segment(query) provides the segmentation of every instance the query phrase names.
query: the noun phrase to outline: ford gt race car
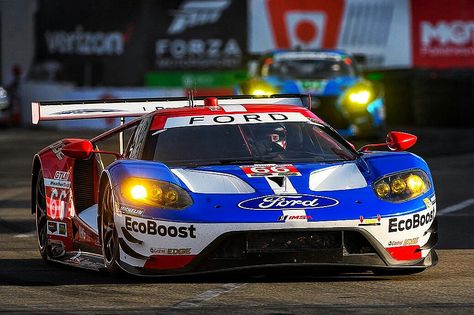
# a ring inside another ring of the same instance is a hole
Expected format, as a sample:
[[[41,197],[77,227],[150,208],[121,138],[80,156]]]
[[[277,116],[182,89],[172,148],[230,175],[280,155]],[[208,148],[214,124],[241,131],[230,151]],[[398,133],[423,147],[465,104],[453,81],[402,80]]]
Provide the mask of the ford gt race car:
[[[258,64],[257,75],[249,80],[242,83],[236,91],[239,94],[265,95],[279,93],[292,93],[311,94],[313,98],[312,111],[324,120],[330,123],[342,136],[374,136],[384,129],[385,114],[383,94],[383,90],[381,86],[363,78],[359,72],[354,57],[346,52],[339,50],[276,50],[270,53],[263,55]]]
[[[404,151],[416,142],[416,136],[399,132],[389,132],[386,143],[366,145],[357,151],[354,147],[308,109],[308,98],[300,95],[273,95],[266,97],[237,96],[188,99],[184,98],[65,102],[37,102],[32,104],[33,121],[115,117],[137,117],[92,139],[64,139],[51,144],[34,156],[32,172],[32,211],[35,215],[39,250],[43,259],[95,270],[107,269],[111,273],[127,272],[138,275],[173,275],[244,269],[259,271],[275,267],[310,267],[317,271],[329,267],[343,271],[372,271],[376,273],[415,273],[437,264],[437,257],[433,248],[437,241],[436,201],[432,178],[428,166],[420,157]],[[118,149],[112,149],[106,142],[118,138]],[[371,150],[383,146],[395,152]]]

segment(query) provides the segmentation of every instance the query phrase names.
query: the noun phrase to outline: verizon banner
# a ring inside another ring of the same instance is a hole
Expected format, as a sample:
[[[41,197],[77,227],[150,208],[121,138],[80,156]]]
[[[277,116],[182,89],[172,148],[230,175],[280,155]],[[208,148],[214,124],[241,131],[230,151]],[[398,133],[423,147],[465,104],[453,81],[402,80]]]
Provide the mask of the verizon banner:
[[[255,0],[249,2],[249,20],[250,52],[259,53],[277,48],[299,47],[304,48],[341,48],[353,53],[360,53],[366,55],[369,67],[411,67],[410,44],[411,40],[410,33],[409,7],[408,0],[304,0],[298,1],[276,0]]]
[[[93,0],[67,1],[44,0],[39,2],[36,18],[35,36],[36,48],[33,76],[38,79],[58,79],[88,86],[103,85],[137,85],[143,81],[143,67],[137,60],[143,59],[144,46],[147,41],[144,29],[145,25],[141,17],[144,7],[132,0],[125,0],[117,1],[109,0],[97,1]]]
[[[474,67],[474,1],[470,0],[438,0],[434,1],[426,0],[417,0],[412,2],[412,8],[413,56],[414,66],[436,68],[470,67]]]

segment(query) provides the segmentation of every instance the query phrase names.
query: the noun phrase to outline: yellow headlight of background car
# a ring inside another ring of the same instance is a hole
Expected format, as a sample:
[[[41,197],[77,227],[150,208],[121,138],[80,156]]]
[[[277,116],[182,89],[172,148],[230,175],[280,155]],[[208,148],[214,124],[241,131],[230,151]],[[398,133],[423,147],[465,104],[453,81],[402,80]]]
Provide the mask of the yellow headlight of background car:
[[[342,102],[349,110],[354,109],[365,109],[368,104],[375,99],[376,95],[371,83],[367,81],[363,81],[347,89],[344,93],[342,97]]]

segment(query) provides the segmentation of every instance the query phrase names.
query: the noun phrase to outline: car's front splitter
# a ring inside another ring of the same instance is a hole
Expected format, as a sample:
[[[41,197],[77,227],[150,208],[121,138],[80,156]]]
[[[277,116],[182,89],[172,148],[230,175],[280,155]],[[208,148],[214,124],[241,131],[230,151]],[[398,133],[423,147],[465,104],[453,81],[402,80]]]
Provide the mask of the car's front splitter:
[[[362,218],[355,220],[308,222],[301,216],[295,216],[294,220],[276,223],[205,223],[173,222],[147,219],[125,214],[115,216],[120,244],[120,258],[124,269],[131,269],[142,274],[161,274],[199,272],[237,268],[241,267],[250,268],[270,265],[303,264],[311,264],[325,266],[350,266],[371,269],[376,268],[425,268],[434,263],[427,258],[432,256],[432,250],[437,240],[437,224],[435,218],[435,203],[428,203],[426,209],[406,215],[383,218]]]

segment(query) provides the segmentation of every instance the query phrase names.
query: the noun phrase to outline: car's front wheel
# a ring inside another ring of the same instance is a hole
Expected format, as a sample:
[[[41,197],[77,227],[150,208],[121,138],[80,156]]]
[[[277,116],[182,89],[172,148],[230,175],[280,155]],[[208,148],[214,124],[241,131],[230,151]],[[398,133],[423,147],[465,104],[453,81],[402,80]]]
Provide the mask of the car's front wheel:
[[[120,257],[118,236],[114,221],[114,202],[115,202],[112,191],[109,185],[107,185],[104,190],[101,201],[101,229],[102,249],[105,265],[110,274],[119,274],[122,270],[119,265],[120,261]]]

